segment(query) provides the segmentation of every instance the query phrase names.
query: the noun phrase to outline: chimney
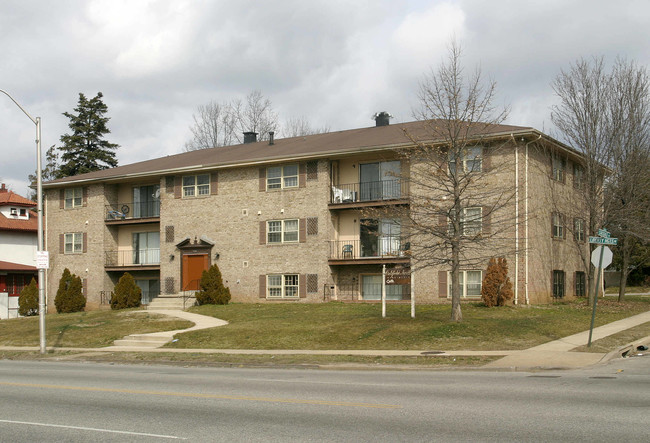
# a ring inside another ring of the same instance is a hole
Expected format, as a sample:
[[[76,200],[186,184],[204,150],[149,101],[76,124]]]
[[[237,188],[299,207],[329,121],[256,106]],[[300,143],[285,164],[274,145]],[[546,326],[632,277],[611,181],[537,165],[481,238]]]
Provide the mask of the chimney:
[[[245,132],[243,133],[244,137],[244,144],[253,143],[257,142],[257,133],[255,132]]]
[[[375,114],[374,117],[376,124],[377,127],[382,126],[388,126],[389,124],[390,114],[387,112],[383,111]]]
[[[269,134],[269,145],[274,145],[274,131],[270,131]]]
[[[1,184],[0,192],[2,193],[6,193],[7,191],[7,190],[4,183]]]

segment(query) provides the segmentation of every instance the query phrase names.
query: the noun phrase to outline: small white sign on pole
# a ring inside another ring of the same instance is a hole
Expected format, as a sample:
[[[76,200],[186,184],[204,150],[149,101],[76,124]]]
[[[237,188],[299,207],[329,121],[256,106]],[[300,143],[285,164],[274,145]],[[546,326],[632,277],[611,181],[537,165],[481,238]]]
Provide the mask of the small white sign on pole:
[[[37,269],[49,269],[49,252],[47,251],[37,251],[36,254],[36,265]]]

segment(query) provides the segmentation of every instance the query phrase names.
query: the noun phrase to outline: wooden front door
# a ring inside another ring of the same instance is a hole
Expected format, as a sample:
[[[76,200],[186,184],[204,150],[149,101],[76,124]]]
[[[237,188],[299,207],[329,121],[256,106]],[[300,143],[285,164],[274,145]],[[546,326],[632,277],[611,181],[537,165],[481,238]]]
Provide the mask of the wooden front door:
[[[182,264],[182,290],[199,290],[199,284],[203,271],[209,268],[209,254],[194,254],[192,255],[183,255]]]

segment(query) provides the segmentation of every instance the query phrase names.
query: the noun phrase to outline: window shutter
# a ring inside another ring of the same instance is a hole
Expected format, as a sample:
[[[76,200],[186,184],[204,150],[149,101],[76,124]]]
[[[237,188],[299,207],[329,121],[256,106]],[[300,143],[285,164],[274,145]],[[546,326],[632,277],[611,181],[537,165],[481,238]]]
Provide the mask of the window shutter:
[[[88,283],[87,278],[83,278],[82,281],[82,292],[83,296],[87,299],[88,295]]]
[[[551,231],[551,238],[554,238],[554,223],[555,213],[553,212],[551,212]]]
[[[306,163],[307,179],[308,180],[318,180],[318,161],[311,161]]]
[[[304,274],[299,274],[299,298],[306,298],[306,275]]]
[[[65,197],[65,191],[64,189],[60,189],[59,196],[60,209],[64,209]]]
[[[166,193],[172,193],[174,192],[174,188],[175,180],[174,176],[166,176],[165,179],[165,187]]]
[[[65,252],[65,234],[60,234],[59,237],[59,244],[60,248],[59,252],[60,254],[64,254]]]
[[[259,224],[259,244],[263,245],[267,243],[266,234],[266,222],[264,221],[260,221]]]
[[[481,219],[482,225],[482,233],[486,235],[487,236],[491,235],[491,208],[487,207],[488,206],[483,206],[482,209],[482,221]]]
[[[210,174],[211,181],[210,184],[210,189],[211,195],[217,195],[218,193],[218,172],[216,171]]]
[[[175,236],[175,229],[173,225],[167,225],[169,226],[165,226],[165,242],[170,243],[174,242]]]
[[[266,298],[266,275],[259,275],[259,298]]]
[[[174,179],[174,198],[179,200],[182,196],[182,177],[180,176],[175,176]]]
[[[307,292],[310,293],[317,293],[318,291],[318,275],[316,274],[308,274],[306,275],[307,283],[306,281],[307,287]]]
[[[305,163],[300,163],[299,166],[299,187],[304,188],[306,185],[306,167]]]
[[[446,213],[440,213],[438,217],[438,224],[439,226],[444,228],[447,226],[448,222],[448,217]]]
[[[307,221],[307,235],[317,235],[318,233],[318,217],[310,217],[306,219]]]
[[[83,250],[82,252],[85,253],[87,252],[87,245],[88,243],[87,238],[87,234],[85,231],[83,234],[82,246]]]
[[[402,300],[411,300],[411,285],[403,285],[402,288]]]
[[[562,238],[565,239],[566,239],[567,226],[566,222],[566,218],[564,214],[561,214],[560,217],[563,229],[562,230]]]
[[[492,166],[492,158],[490,150],[486,147],[482,147],[482,172],[489,172]]]
[[[306,242],[306,219],[302,218],[300,219],[299,220],[299,242],[303,243]]]
[[[262,192],[266,191],[266,168],[260,168],[259,171],[259,191]]]
[[[83,201],[82,205],[85,206],[89,205],[88,204],[88,189],[87,187],[83,187],[82,190]]]
[[[447,282],[447,272],[445,271],[439,271],[438,273],[439,291],[439,298],[447,298],[448,285]]]

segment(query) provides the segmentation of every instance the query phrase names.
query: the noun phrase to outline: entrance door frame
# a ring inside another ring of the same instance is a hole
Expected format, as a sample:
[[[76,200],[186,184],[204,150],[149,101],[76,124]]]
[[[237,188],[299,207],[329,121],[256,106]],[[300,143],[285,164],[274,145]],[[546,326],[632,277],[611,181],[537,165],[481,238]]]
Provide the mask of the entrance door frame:
[[[208,269],[211,265],[211,251],[215,244],[203,238],[198,240],[195,236],[194,243],[189,237],[175,246],[180,250],[180,260],[179,273],[180,285],[181,291],[188,290],[192,290],[192,288],[184,288],[191,282],[185,282],[183,276],[184,275],[183,268],[186,256],[207,256],[206,264]]]

